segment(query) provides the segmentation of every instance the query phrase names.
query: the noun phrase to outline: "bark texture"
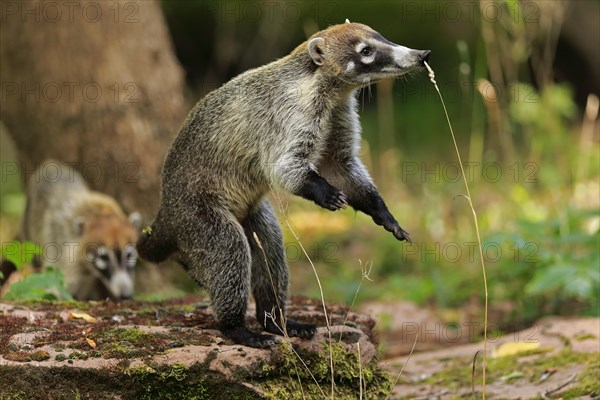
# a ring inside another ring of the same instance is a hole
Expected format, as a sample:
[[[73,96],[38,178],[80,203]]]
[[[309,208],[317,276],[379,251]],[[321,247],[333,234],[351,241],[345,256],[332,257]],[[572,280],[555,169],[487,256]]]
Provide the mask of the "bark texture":
[[[29,179],[36,167],[50,157],[71,165],[81,172],[92,188],[115,197],[126,211],[139,210],[147,221],[159,206],[159,176],[164,156],[185,115],[184,80],[182,69],[176,59],[159,3],[155,1],[81,1],[73,2],[35,1],[3,2],[2,9],[0,67],[2,82],[1,117],[17,146],[24,179]]]

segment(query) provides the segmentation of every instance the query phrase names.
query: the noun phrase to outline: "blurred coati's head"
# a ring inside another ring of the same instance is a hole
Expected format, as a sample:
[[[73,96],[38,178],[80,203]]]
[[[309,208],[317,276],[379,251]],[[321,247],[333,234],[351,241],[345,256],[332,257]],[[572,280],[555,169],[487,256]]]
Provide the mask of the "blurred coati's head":
[[[81,241],[85,268],[88,269],[90,279],[95,279],[95,297],[100,298],[127,299],[132,297],[134,292],[134,271],[138,256],[135,246],[141,222],[140,214],[135,212],[127,217],[113,199],[105,196],[98,196],[95,202],[89,202],[81,216],[77,218],[76,224],[81,236]]]
[[[350,23],[347,19],[345,24],[336,25],[315,34],[307,41],[307,50],[312,60],[316,65],[349,85],[359,87],[384,78],[397,77],[417,68],[424,67],[424,61],[428,61],[430,50],[415,50],[392,43],[367,25],[356,23]]]

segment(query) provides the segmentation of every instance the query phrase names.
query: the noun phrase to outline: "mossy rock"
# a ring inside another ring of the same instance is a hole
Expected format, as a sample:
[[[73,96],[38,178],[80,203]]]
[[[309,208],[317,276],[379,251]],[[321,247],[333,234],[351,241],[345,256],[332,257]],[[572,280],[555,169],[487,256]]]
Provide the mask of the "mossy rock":
[[[371,333],[373,322],[366,317],[331,306],[332,331],[336,334],[332,339],[323,327],[312,340],[286,339],[269,349],[255,349],[237,345],[220,334],[207,303],[194,299],[159,302],[37,303],[0,304],[0,400],[28,399],[159,399],[228,399],[321,399],[330,396],[332,388],[336,399],[356,399],[362,391],[364,398],[378,398],[389,391],[391,386],[389,376],[377,366],[376,352]],[[304,322],[321,323],[321,305],[317,302],[293,302],[288,309],[291,318]],[[260,329],[249,308],[247,325],[255,330]],[[93,319],[73,318],[71,314],[83,310]],[[359,347],[361,351],[360,361],[356,351]]]

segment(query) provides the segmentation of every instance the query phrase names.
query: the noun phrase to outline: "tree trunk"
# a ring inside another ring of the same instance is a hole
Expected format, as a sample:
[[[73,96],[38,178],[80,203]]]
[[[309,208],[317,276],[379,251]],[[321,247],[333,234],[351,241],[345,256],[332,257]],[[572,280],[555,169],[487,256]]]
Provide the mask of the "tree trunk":
[[[81,172],[92,188],[115,197],[126,211],[139,210],[147,221],[158,210],[160,171],[165,154],[185,115],[184,84],[183,73],[176,59],[159,3],[155,1],[81,1],[73,2],[37,1],[2,1],[0,69],[2,76],[2,93],[0,118],[6,125],[17,146],[24,178],[29,179],[36,167],[49,157],[64,162]]]

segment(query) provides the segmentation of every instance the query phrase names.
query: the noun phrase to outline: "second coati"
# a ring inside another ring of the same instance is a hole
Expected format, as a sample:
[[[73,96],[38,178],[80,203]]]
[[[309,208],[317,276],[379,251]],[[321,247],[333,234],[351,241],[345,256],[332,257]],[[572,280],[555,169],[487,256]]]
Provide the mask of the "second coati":
[[[71,168],[58,162],[50,160],[43,163],[29,180],[27,191],[27,201],[22,234],[22,239],[36,243],[43,250],[41,256],[34,260],[34,266],[41,267],[48,265],[58,267],[64,276],[66,287],[73,297],[80,300],[126,299],[132,297],[134,290],[134,269],[137,259],[137,252],[134,246],[138,236],[141,219],[137,212],[132,213],[129,217],[124,214],[121,208],[113,198],[107,195],[89,190],[81,175]]]
[[[285,318],[288,276],[281,231],[272,207],[265,197],[275,185],[333,211],[348,205],[369,215],[399,240],[410,240],[408,233],[401,228],[386,206],[358,155],[361,130],[357,110],[357,89],[384,78],[397,77],[423,65],[431,52],[415,50],[394,44],[366,25],[346,22],[316,33],[285,57],[266,65],[243,73],[207,95],[192,109],[168,152],[163,168],[161,202],[158,214],[151,226],[145,229],[137,244],[140,257],[157,263],[172,255],[186,267],[190,275],[208,291],[221,331],[237,343],[257,347],[267,347],[276,341],[275,336],[249,331],[243,323],[250,291],[256,301],[256,317],[267,332],[280,335],[284,326],[289,336],[312,337],[316,330],[315,325],[303,324]],[[262,247],[257,244],[255,233]]]

